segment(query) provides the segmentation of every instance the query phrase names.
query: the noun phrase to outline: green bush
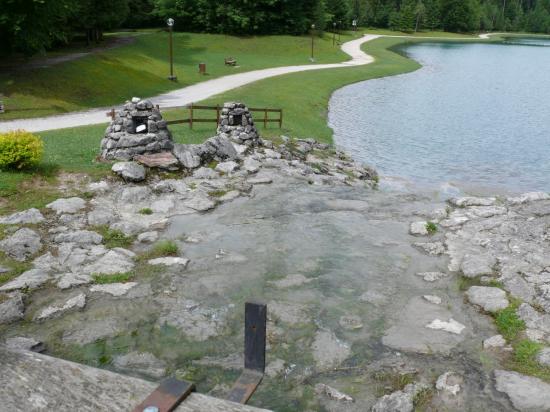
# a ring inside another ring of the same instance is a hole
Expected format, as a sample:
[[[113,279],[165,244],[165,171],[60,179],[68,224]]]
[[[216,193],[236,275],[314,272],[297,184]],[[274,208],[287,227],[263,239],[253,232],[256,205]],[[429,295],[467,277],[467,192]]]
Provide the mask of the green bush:
[[[0,134],[0,169],[6,170],[9,169],[23,169],[35,166],[41,161],[43,153],[43,142],[39,137],[23,130],[18,130]]]

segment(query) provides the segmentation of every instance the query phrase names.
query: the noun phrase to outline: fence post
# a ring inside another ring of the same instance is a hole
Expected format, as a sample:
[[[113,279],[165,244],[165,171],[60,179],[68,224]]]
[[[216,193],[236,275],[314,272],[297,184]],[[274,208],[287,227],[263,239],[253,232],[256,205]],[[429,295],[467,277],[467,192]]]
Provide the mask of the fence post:
[[[267,128],[267,109],[264,109],[264,129]]]
[[[192,102],[189,106],[190,114],[189,125],[190,123],[190,129],[194,128],[193,127],[193,104]]]
[[[282,128],[283,118],[283,109],[281,109],[280,112],[279,127]]]

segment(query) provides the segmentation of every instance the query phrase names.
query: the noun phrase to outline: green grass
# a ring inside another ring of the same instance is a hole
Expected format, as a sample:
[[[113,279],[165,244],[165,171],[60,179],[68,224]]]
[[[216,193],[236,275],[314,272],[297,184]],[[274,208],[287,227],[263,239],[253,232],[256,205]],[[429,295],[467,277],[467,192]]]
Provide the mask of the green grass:
[[[130,281],[134,276],[134,272],[125,272],[127,273],[104,274],[92,274],[93,283],[98,284],[124,283]]]
[[[167,79],[169,68],[167,58],[168,33],[148,30],[135,35],[135,43],[88,56],[77,60],[56,65],[51,67],[0,73],[0,89],[6,97],[4,101],[7,110],[2,119],[28,118],[84,109],[118,104],[133,96],[147,97],[220,76],[269,67],[305,64],[309,64],[310,36],[268,36],[239,38],[230,36],[213,34],[174,33],[174,69],[179,82],[172,82]],[[340,62],[349,58],[338,47],[332,46],[332,39],[327,36],[316,39],[315,53],[316,63]],[[238,62],[238,68],[224,65],[224,57],[234,56]],[[198,63],[206,63],[208,75],[199,75]],[[349,36],[343,35],[342,41],[349,40]]]
[[[227,192],[226,190],[216,190],[208,192],[208,195],[214,197],[221,197],[228,193]]]
[[[436,224],[433,222],[430,221],[426,223],[426,229],[428,233],[428,234],[432,235],[436,233],[438,229]]]
[[[97,227],[92,228],[103,236],[103,241],[104,245],[108,248],[115,248],[119,247],[123,248],[132,245],[135,239],[134,236],[129,236],[125,235],[121,230],[111,229],[107,226],[97,226]]]
[[[6,273],[0,274],[0,284],[6,283],[28,270],[32,268],[32,264],[28,262],[19,262],[6,256],[3,252],[0,252],[0,265],[11,270]]]
[[[179,253],[179,248],[177,244],[173,241],[169,240],[162,240],[157,242],[153,245],[152,249],[146,252],[140,256],[140,260],[147,260],[161,257],[172,256],[177,256]]]
[[[144,208],[140,210],[139,213],[145,215],[149,215],[153,214],[153,210],[150,208]]]
[[[517,316],[516,311],[519,306],[519,302],[513,301],[511,305],[504,309],[499,311],[495,315],[495,323],[499,332],[506,340],[510,342],[516,340],[521,332],[526,328],[525,322]]]

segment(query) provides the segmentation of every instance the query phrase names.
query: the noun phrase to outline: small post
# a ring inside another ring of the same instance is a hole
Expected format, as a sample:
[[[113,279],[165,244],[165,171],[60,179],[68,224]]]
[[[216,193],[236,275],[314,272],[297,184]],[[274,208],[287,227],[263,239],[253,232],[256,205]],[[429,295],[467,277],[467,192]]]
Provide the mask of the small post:
[[[314,62],[314,36],[315,24],[312,24],[311,27],[311,56],[310,58],[311,62]]]
[[[279,127],[280,128],[282,128],[283,120],[283,109],[281,109],[280,112]]]
[[[267,118],[268,114],[267,113],[267,109],[264,109],[264,129],[267,128]]]
[[[108,112],[107,111],[106,116],[110,116],[113,121],[115,120],[115,112],[114,108],[112,109]]]
[[[193,127],[193,104],[192,102],[189,106],[190,116],[189,122],[190,126],[190,129],[194,128]]]

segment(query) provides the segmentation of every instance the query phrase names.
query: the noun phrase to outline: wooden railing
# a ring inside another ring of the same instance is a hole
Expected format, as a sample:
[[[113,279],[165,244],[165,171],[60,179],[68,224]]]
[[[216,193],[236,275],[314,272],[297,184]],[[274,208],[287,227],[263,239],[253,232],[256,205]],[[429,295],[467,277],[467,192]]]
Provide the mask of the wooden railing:
[[[168,121],[167,124],[180,124],[189,123],[190,128],[192,129],[194,123],[219,123],[220,116],[223,106],[218,105],[214,106],[205,106],[189,104],[191,105],[180,107],[188,110],[188,118]],[[263,112],[263,118],[259,119],[255,119],[255,123],[263,123],[265,129],[268,123],[278,123],[280,128],[282,128],[283,120],[283,109],[263,108],[249,108],[249,112]],[[195,110],[207,110],[216,111],[216,118],[199,118],[195,117]],[[273,118],[269,117],[269,113],[277,113],[279,114],[278,118]]]

